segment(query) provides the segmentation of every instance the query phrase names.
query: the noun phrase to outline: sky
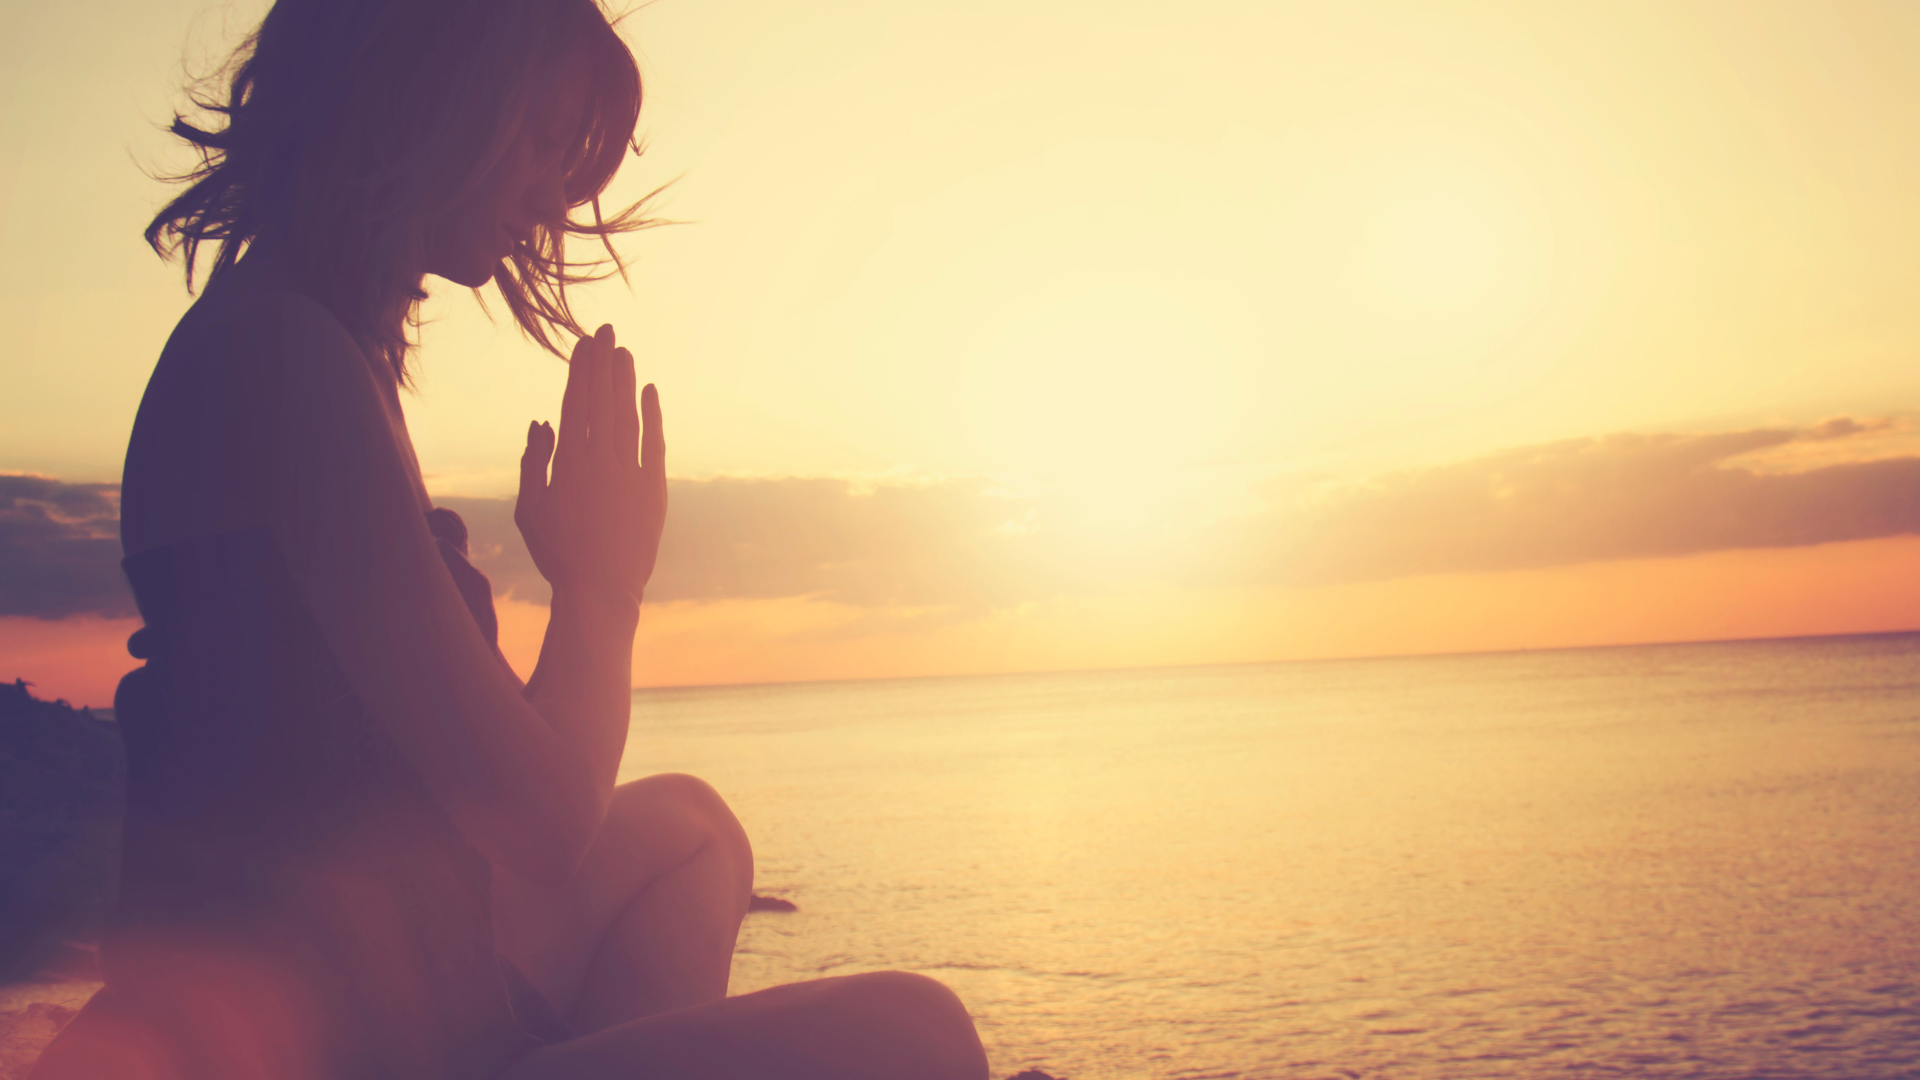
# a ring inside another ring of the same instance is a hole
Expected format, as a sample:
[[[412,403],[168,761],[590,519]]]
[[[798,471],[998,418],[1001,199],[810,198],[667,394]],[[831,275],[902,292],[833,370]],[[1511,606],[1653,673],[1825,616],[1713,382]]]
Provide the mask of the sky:
[[[636,648],[636,682],[653,685],[1248,661],[1909,629],[1920,617],[1920,66],[1920,9],[1908,3],[1080,3],[652,2],[621,23],[643,66],[645,154],[624,167],[609,200],[645,196],[674,224],[626,240],[633,273],[582,294],[583,316],[613,323],[663,394],[674,488],[668,536]],[[167,189],[146,175],[184,162],[160,130],[190,71],[205,71],[265,9],[258,1],[109,0],[29,7],[1,43],[0,316],[11,331],[0,379],[0,676],[104,705],[135,621],[113,570],[114,490],[128,429],[151,363],[190,297],[138,236]],[[507,656],[524,670],[537,650],[546,596],[503,514],[526,421],[555,416],[565,366],[490,319],[467,291],[442,285],[429,303],[408,418],[431,491],[473,521],[478,563],[494,577]]]

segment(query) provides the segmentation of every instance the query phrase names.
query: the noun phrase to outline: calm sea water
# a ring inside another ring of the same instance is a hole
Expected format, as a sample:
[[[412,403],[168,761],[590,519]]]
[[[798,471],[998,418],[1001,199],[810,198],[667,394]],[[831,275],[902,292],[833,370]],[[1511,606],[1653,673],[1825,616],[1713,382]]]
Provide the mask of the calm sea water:
[[[723,791],[755,839],[760,891],[794,899],[799,913],[750,917],[733,966],[735,993],[805,978],[885,968],[925,971],[955,987],[977,1017],[998,1077],[1032,1066],[1072,1080],[1148,1077],[1920,1077],[1920,635],[1437,658],[639,692],[624,773],[695,772]]]

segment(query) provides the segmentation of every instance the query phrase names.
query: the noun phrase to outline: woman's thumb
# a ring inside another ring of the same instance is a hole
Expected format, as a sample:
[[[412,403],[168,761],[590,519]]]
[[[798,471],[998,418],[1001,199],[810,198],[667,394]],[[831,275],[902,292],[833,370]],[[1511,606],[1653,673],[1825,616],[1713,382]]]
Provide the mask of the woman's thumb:
[[[520,464],[519,491],[515,512],[516,520],[540,501],[546,491],[548,466],[554,451],[554,437],[551,427],[536,421],[529,424],[526,446]]]

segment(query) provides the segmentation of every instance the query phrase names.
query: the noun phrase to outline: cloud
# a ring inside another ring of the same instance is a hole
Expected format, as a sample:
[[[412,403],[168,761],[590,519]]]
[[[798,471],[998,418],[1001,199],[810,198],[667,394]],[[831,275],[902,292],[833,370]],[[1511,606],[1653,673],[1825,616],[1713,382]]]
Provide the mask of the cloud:
[[[669,517],[659,562],[647,594],[650,600],[762,599],[807,596],[865,608],[896,605],[986,608],[1003,606],[1055,592],[1068,577],[1037,535],[1021,527],[1035,511],[1032,502],[996,494],[988,482],[976,479],[865,484],[839,479],[788,477],[673,481]],[[496,592],[543,603],[549,595],[511,524],[511,500],[443,498],[438,501],[468,520],[475,563],[494,580]]]
[[[118,530],[118,486],[113,484],[72,484],[34,475],[0,474],[0,616],[30,616],[48,620],[85,613],[120,618],[134,613],[133,599],[119,568],[121,552]]]
[[[1643,434],[1572,440],[1510,450],[1439,468],[1388,474],[1357,484],[1318,488],[1275,480],[1266,487],[1264,512],[1223,525],[1215,535],[1210,566],[1193,576],[1217,583],[1321,584],[1442,573],[1471,573],[1689,554],[1718,550],[1804,546],[1920,532],[1920,458],[1906,456],[1846,461],[1782,472],[1805,445],[1857,440],[1890,428],[1841,418],[1806,429],[1763,429],[1704,435]],[[1804,461],[1830,461],[1831,451],[1819,446]]]
[[[1077,546],[1048,504],[1006,495],[982,479],[870,482],[800,477],[673,480],[668,528],[648,598],[655,601],[817,599],[870,612],[833,634],[883,633],[888,627],[931,626],[1062,595],[1090,595],[1156,582],[1211,587],[1304,586],[1450,573],[1480,573],[1752,548],[1780,548],[1920,533],[1920,461],[1912,430],[1842,418],[1804,429],[1763,429],[1703,435],[1619,435],[1512,449],[1460,463],[1336,484],[1273,478],[1262,487],[1263,511],[1197,530],[1172,554],[1159,548],[1120,561]],[[116,487],[0,475],[0,615],[130,615],[134,609],[118,568]],[[467,520],[474,561],[492,580],[496,594],[543,605],[549,596],[512,523],[511,499],[441,498]]]
[[[821,478],[673,480],[669,523],[648,598],[659,601],[812,597],[860,607],[902,606],[985,610],[1056,592],[1071,577],[1049,559],[1029,527],[1033,504],[995,493],[985,480],[867,483]],[[70,484],[38,476],[0,475],[0,615],[29,615],[51,619],[80,613],[125,617],[135,610],[119,566],[117,484]],[[445,497],[437,501],[461,514],[468,524],[473,561],[491,578],[496,594],[544,604],[550,597],[513,525],[511,499]]]

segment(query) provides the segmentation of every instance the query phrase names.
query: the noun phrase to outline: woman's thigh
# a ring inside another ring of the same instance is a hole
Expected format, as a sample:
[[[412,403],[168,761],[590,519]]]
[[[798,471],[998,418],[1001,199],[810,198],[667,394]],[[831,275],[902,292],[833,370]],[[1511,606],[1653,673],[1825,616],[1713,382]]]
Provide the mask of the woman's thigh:
[[[608,816],[579,869],[563,884],[549,888],[497,869],[493,889],[496,947],[564,1013],[571,1012],[581,986],[611,930],[648,889],[701,883],[673,883],[674,874],[715,844],[727,849],[728,858],[701,860],[706,873],[728,874],[740,880],[719,883],[721,890],[745,893],[751,889],[752,861],[745,834],[721,797],[703,781],[681,774],[661,774],[616,787]],[[722,910],[714,917],[738,919]]]
[[[583,1080],[601,1077],[642,1076],[692,1080],[755,1078],[762,1080],[985,1080],[988,1063],[969,1015],[955,994],[933,979],[901,972],[880,972],[787,985],[636,1020],[569,1042],[548,1046],[512,1066],[499,1080]]]

